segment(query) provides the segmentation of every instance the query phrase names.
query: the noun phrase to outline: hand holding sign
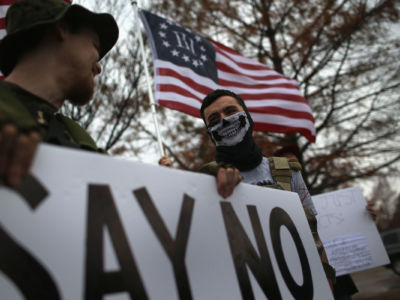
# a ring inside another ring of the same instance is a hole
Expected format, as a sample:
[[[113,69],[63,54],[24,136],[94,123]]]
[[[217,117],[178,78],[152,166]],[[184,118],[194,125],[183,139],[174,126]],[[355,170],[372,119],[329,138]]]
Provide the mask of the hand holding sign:
[[[0,128],[0,177],[9,185],[14,187],[19,185],[23,177],[27,175],[30,169],[39,143],[41,138],[38,132],[34,131],[27,133],[23,133],[19,132],[15,125],[7,124]]]
[[[318,213],[317,217],[319,226],[318,231],[322,240],[330,262],[336,268],[337,275],[341,275],[359,271],[381,265],[389,264],[389,260],[375,224],[372,219],[374,214],[371,210],[371,205],[367,204],[360,188],[355,187],[319,195],[313,196],[313,201]]]

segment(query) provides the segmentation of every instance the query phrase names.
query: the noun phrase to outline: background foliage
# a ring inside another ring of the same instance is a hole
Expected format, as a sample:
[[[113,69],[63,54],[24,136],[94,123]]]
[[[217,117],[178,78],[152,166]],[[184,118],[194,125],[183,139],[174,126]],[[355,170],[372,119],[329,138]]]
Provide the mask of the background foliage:
[[[257,132],[254,137],[265,155],[270,155],[278,148],[287,144],[296,144],[301,150],[300,162],[303,166],[303,176],[312,193],[316,194],[360,183],[369,188],[371,200],[383,203],[389,203],[394,207],[386,216],[391,218],[399,199],[397,192],[385,193],[395,188],[389,179],[398,177],[400,166],[400,113],[400,47],[399,22],[400,4],[398,0],[245,0],[200,0],[155,0],[150,3],[142,2],[145,8],[226,45],[273,68],[279,72],[298,81],[302,92],[312,108],[316,122],[317,138],[315,145],[310,143],[303,137],[295,134],[288,135]],[[65,110],[88,129],[103,147],[116,154],[141,158],[152,154],[152,159],[157,162],[157,150],[151,120],[142,63],[139,54],[132,8],[129,1],[106,0],[96,3],[98,10],[109,11],[118,19],[122,35],[117,47],[104,61],[102,75],[98,80],[98,90],[94,101],[87,107],[76,109],[66,106]],[[177,168],[194,170],[204,163],[213,160],[214,149],[200,120],[159,107],[159,118],[168,155],[172,157]],[[150,50],[145,42],[150,71],[152,62]],[[86,1],[75,1],[87,5]]]

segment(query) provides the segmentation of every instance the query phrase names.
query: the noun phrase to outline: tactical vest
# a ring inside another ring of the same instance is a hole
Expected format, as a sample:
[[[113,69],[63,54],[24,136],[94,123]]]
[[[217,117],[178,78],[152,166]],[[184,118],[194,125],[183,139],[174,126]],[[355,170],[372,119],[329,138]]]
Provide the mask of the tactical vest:
[[[297,160],[293,158],[289,159],[282,157],[269,157],[270,168],[271,174],[276,184],[266,185],[262,185],[265,187],[280,189],[284,190],[291,191],[291,186],[290,184],[292,176],[292,170],[297,171],[301,171],[301,165]],[[236,168],[233,165],[221,162],[220,164],[215,161],[208,163],[200,168],[200,172],[216,176],[220,168]]]
[[[0,111],[2,115],[0,119],[0,125],[7,123],[15,124],[19,130],[23,132],[27,132],[31,130],[35,130],[39,131],[43,138],[45,137],[47,132],[41,128],[38,122],[20,100],[18,96],[12,90],[2,89],[2,96],[0,100]],[[87,149],[89,150],[102,152],[104,151],[98,148],[95,142],[85,130],[73,120],[60,114],[57,114],[57,118],[64,126],[64,128],[68,134],[71,144],[78,148]],[[48,130],[51,129],[49,124]]]
[[[271,174],[276,183],[275,185],[266,185],[266,187],[276,188],[291,191],[291,186],[292,170],[297,171],[301,171],[301,166],[299,162],[294,158],[289,159],[282,157],[271,157],[267,159],[269,159],[270,167]]]

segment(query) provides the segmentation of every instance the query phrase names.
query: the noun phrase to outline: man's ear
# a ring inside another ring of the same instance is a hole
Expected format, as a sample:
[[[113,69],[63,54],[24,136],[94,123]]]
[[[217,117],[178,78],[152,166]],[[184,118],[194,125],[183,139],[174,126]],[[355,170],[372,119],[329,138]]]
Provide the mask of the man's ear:
[[[57,39],[61,41],[65,40],[66,37],[69,33],[68,27],[66,23],[62,21],[58,21],[60,22],[56,22],[54,26],[55,32]]]
[[[213,138],[211,133],[210,132],[207,128],[206,126],[206,131],[209,137],[214,145],[216,144]]]

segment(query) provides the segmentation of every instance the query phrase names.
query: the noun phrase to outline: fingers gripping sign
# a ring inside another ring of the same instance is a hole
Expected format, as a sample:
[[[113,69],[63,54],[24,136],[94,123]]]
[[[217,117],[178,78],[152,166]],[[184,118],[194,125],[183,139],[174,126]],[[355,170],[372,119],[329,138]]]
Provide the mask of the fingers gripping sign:
[[[366,209],[370,215],[374,222],[375,220],[376,222],[377,215],[377,211],[374,207],[374,202],[371,202],[371,201],[367,203],[366,208]]]
[[[172,161],[168,156],[164,156],[162,157],[161,157],[158,163],[159,163],[159,165],[168,167],[172,167]]]
[[[0,129],[0,177],[10,186],[14,187],[19,185],[23,177],[27,175],[31,166],[39,143],[41,139],[41,137],[39,133],[35,131],[24,133],[19,132],[15,125],[7,124]]]
[[[219,194],[224,198],[226,198],[232,195],[234,188],[241,182],[242,178],[238,169],[234,168],[221,168],[218,170],[217,179],[217,189]]]

